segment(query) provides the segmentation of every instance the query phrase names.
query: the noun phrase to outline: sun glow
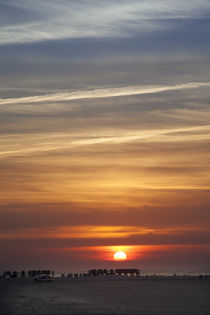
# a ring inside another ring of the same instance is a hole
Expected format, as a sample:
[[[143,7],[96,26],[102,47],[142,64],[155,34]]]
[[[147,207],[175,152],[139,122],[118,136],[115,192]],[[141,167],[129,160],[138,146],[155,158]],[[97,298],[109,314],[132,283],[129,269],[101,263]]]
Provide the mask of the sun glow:
[[[127,254],[125,252],[121,251],[116,251],[118,252],[115,252],[114,256],[114,260],[126,260],[127,258]]]

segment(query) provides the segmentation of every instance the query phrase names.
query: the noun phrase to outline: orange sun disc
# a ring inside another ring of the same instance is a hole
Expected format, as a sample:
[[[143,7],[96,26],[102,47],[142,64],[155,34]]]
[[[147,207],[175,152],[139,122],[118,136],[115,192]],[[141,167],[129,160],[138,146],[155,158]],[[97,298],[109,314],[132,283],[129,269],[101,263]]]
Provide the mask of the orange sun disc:
[[[127,258],[127,256],[125,252],[121,251],[117,251],[114,255],[114,260],[126,260]]]

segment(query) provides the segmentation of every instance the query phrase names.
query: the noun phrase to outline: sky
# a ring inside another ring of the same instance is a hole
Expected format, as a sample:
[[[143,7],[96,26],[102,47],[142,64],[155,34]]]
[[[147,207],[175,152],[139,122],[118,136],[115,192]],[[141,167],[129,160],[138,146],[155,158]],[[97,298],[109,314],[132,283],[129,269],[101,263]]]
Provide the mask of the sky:
[[[13,269],[33,269],[46,268],[58,270],[84,270],[103,267],[111,268],[130,267],[144,270],[167,271],[209,272],[210,260],[210,88],[210,0],[105,0],[0,0],[0,7],[0,254],[0,270]],[[113,261],[113,254],[118,250],[126,251],[127,261]]]

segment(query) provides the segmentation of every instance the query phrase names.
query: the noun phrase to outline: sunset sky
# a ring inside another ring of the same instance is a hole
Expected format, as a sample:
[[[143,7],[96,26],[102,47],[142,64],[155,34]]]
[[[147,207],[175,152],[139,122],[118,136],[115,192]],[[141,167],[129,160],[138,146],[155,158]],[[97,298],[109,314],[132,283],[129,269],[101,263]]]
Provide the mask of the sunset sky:
[[[144,270],[183,270],[203,272],[210,272],[210,62],[210,0],[56,0],[0,0],[0,7],[0,271],[8,269],[52,268],[58,270],[84,270],[97,267],[132,267]],[[113,261],[113,254],[118,250],[125,251],[128,259],[122,262]]]

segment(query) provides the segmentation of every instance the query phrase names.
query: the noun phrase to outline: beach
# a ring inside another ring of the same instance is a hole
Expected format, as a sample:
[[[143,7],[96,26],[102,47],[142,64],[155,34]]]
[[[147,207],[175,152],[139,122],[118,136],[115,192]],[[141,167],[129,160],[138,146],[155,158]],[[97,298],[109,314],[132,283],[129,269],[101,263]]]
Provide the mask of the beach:
[[[30,278],[0,279],[0,314],[10,315],[17,314],[23,315],[26,314],[56,314],[60,315],[65,314],[163,314],[196,314],[205,315],[210,314],[210,301],[209,297],[210,289],[210,278],[186,277],[169,278],[165,277],[156,278],[148,277],[105,277],[70,278],[55,278],[53,282],[37,283]]]

